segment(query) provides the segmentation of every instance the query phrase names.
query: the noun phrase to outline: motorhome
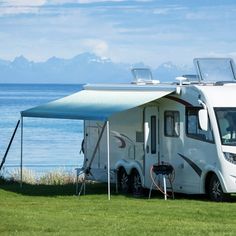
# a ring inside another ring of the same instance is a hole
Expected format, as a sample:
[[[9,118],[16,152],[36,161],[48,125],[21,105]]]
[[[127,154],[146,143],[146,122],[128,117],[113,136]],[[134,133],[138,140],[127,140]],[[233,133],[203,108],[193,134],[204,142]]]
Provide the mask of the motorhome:
[[[150,94],[155,94],[154,99],[144,101],[141,105],[116,113],[109,118],[110,128],[110,169],[115,173],[111,175],[111,182],[118,181],[119,188],[123,193],[131,190],[134,195],[142,192],[144,188],[150,188],[152,181],[150,170],[153,165],[164,163],[173,166],[174,174],[172,186],[174,192],[190,194],[208,194],[213,201],[224,201],[230,193],[236,193],[236,73],[232,59],[224,58],[199,58],[194,60],[196,75],[178,77],[176,82],[162,83],[151,78],[151,74],[148,70],[140,69],[134,69],[135,80],[131,84],[123,85],[87,85],[84,89],[107,91],[113,92],[120,91],[128,91],[126,99],[129,100],[129,95],[139,92],[140,99]],[[88,169],[94,179],[105,182],[107,181],[107,137],[103,133],[104,122],[95,120],[84,120],[84,141],[83,145],[84,155],[84,169]]]
[[[23,117],[61,118],[66,119],[77,119],[84,120],[84,139],[82,147],[84,154],[84,162],[82,170],[86,177],[99,181],[111,183],[117,183],[118,189],[123,192],[131,191],[135,195],[141,194],[144,189],[152,189],[154,180],[158,183],[154,186],[163,188],[165,184],[175,192],[190,194],[208,194],[213,201],[223,201],[232,193],[236,193],[236,73],[233,60],[226,58],[199,58],[194,60],[196,75],[186,75],[178,77],[176,81],[163,83],[157,80],[153,80],[150,70],[144,69],[133,69],[134,80],[129,84],[109,84],[85,85],[82,91],[61,99],[30,109],[21,112],[21,137],[23,137]],[[152,171],[159,166],[170,166],[172,171],[169,175],[169,181],[161,181],[161,175]],[[23,140],[21,146],[21,161],[23,158]],[[154,177],[153,173],[159,175]]]

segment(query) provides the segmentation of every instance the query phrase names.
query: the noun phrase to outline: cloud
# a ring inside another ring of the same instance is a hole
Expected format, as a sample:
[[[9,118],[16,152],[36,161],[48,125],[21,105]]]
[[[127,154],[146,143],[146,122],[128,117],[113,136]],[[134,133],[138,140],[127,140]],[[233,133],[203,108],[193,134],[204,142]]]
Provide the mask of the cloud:
[[[2,5],[15,7],[22,6],[28,6],[26,7],[35,6],[40,6],[46,3],[47,0],[32,0],[34,1],[30,0],[6,0],[2,3],[4,4]]]
[[[13,57],[21,54],[35,60],[55,56],[68,58],[86,51],[95,53],[102,57],[109,57],[121,62],[128,62],[143,61],[152,65],[156,65],[166,60],[181,62],[192,61],[192,58],[200,54],[210,52],[222,52],[222,54],[233,51],[236,47],[234,28],[236,28],[235,10],[236,6],[215,4],[209,5],[203,5],[184,0],[177,1],[163,0],[155,1],[137,0],[131,1],[121,0],[18,0],[0,0],[0,14],[1,18],[0,33],[0,39],[1,43],[0,54],[5,58]]]
[[[107,2],[107,0],[79,0],[76,2],[81,3],[96,3],[103,2]],[[111,0],[108,2],[122,2],[125,0]]]
[[[191,12],[186,14],[186,19],[189,20],[197,20],[195,21],[204,20],[214,20],[212,19],[219,17],[211,14],[209,13],[211,12],[207,12],[199,11],[197,12]]]
[[[95,54],[100,56],[102,57],[106,57],[108,52],[108,46],[107,42],[103,41],[105,40],[95,39],[85,39],[87,40],[83,40],[82,43],[87,50],[90,51],[94,52]]]
[[[36,13],[39,11],[39,7],[40,7],[45,4],[47,0],[39,0],[35,1],[29,0],[5,0],[0,6],[0,16],[3,15],[12,15],[19,14],[32,13]]]
[[[47,0],[47,3],[54,5],[61,4],[90,4],[97,3],[112,2],[122,2],[126,0],[108,0],[110,1],[104,0]]]
[[[231,58],[236,59],[236,53],[235,51],[223,53],[216,52],[210,51],[212,52],[208,52],[205,56],[212,57],[221,57],[219,58],[227,57]]]
[[[157,8],[153,10],[153,14],[161,15],[165,15],[168,14],[170,9],[168,8]]]
[[[160,15],[164,15],[177,14],[175,13],[180,12],[185,10],[188,8],[181,6],[173,5],[169,5],[167,6],[163,6],[165,7],[161,6],[155,7],[153,10],[153,14]]]

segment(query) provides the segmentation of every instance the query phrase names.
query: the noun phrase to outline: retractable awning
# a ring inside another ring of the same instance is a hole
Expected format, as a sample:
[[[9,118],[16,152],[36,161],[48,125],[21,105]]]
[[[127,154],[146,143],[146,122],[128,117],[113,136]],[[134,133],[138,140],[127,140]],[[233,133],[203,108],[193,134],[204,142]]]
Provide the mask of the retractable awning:
[[[172,87],[167,87],[160,90],[161,91],[135,89],[129,90],[118,90],[86,89],[66,97],[41,105],[21,112],[21,117],[29,117],[52,118],[69,119],[92,120],[99,120],[106,121],[110,117],[116,113],[136,107],[142,105],[160,98],[165,96],[176,90]]]
[[[108,198],[110,201],[110,162],[109,125],[109,118],[117,113],[145,104],[165,96],[175,91],[175,87],[169,87],[143,86],[118,86],[114,87],[104,86],[99,86],[93,87],[85,85],[84,90],[63,98],[26,110],[21,112],[21,185],[22,187],[23,151],[23,118],[26,117],[53,118],[87,120],[100,120],[105,122],[104,129],[106,125],[107,153],[107,168],[108,190]],[[97,142],[94,152],[95,153],[99,144],[103,131]]]

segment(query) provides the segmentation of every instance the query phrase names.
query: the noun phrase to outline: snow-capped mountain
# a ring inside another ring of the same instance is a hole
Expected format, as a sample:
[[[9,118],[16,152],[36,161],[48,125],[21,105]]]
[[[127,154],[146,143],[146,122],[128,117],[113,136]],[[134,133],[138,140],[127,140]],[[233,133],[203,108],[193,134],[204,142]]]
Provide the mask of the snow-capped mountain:
[[[0,60],[0,83],[79,83],[114,83],[129,82],[133,80],[130,70],[134,67],[148,67],[142,63],[143,62],[134,64],[116,63],[107,58],[102,58],[90,53],[82,53],[70,59],[65,59],[54,57],[49,58],[46,62],[36,62],[30,61],[23,56],[16,57],[13,61]],[[180,68],[169,62],[167,62],[152,70],[155,79],[162,81],[174,81],[174,78],[183,74],[189,73],[189,68],[185,67]]]
[[[162,64],[157,68],[153,71],[154,78],[159,80],[162,81],[166,81],[171,82],[169,81],[174,81],[176,77],[188,74],[194,74],[195,72],[193,68],[186,65],[181,66],[177,66],[175,65],[171,62],[166,62]]]

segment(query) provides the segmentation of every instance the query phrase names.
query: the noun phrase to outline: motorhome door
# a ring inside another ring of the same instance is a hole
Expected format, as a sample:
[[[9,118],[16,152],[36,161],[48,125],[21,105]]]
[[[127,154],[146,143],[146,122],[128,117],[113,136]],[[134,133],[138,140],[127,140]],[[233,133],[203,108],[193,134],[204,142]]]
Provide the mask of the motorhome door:
[[[95,148],[98,140],[99,138],[99,128],[94,126],[87,126],[86,129],[86,148],[86,157],[88,160],[89,163],[91,159]],[[98,150],[96,152],[95,157],[92,163],[92,167],[95,168],[99,168],[100,166],[100,150],[98,146]]]
[[[159,154],[158,139],[159,135],[158,134],[158,107],[156,106],[149,106],[151,107],[146,107],[144,112],[145,116],[144,123],[144,137],[145,157],[145,165],[144,169],[145,173],[144,172],[145,180],[145,185],[148,186],[151,182],[150,173],[150,169],[153,164],[158,162],[158,152]]]

